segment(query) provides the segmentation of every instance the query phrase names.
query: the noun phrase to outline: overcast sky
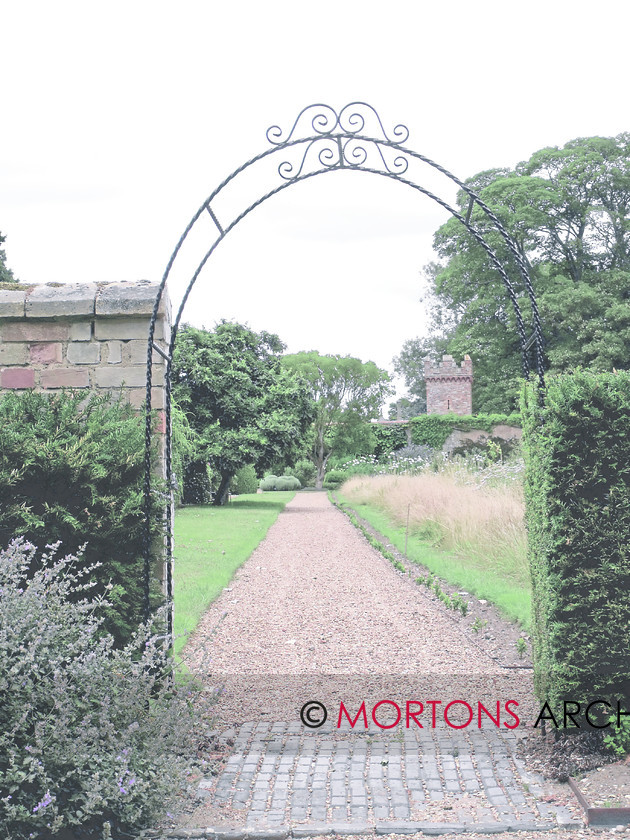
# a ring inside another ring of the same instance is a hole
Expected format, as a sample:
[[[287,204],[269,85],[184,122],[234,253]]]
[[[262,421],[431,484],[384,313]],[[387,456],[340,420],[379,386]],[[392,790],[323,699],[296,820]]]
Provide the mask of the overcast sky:
[[[160,279],[174,245],[197,207],[232,170],[269,147],[264,133],[272,123],[288,130],[301,108],[315,101],[338,108],[360,99],[376,107],[387,131],[404,122],[411,131],[407,145],[464,178],[491,167],[512,166],[546,145],[561,145],[578,136],[611,135],[630,129],[627,46],[630,6],[617,0],[579,6],[576,2],[410,2],[244,2],[127,0],[123,2],[0,0],[1,49],[0,220],[9,267],[27,283]],[[290,351],[308,350],[355,355],[387,368],[405,340],[422,334],[426,320],[421,295],[421,268],[432,258],[431,235],[447,217],[437,205],[399,184],[363,172],[334,173],[292,187],[254,211],[221,244],[200,277],[186,310],[185,320],[209,327],[223,317],[278,333]],[[262,193],[279,183],[271,172]]]

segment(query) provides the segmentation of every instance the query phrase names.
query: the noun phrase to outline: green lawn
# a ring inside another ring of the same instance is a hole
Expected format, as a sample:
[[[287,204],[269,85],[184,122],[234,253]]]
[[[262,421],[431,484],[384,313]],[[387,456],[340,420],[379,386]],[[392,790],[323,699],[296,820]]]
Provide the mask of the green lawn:
[[[270,492],[259,494],[241,495],[223,507],[201,506],[184,507],[176,511],[174,527],[174,629],[175,637],[174,650],[176,654],[180,652],[186,641],[184,634],[192,631],[207,608],[229,583],[235,572],[253,552],[285,506],[294,496],[295,492]]]
[[[529,585],[507,575],[504,569],[494,568],[490,563],[484,564],[478,559],[468,558],[461,554],[440,550],[414,534],[409,533],[407,553],[409,560],[425,567],[443,580],[476,596],[494,603],[509,620],[518,622],[528,632],[531,626],[531,590]],[[381,534],[400,551],[405,552],[405,528],[395,525],[380,509],[364,504],[354,504],[338,493],[339,498]]]

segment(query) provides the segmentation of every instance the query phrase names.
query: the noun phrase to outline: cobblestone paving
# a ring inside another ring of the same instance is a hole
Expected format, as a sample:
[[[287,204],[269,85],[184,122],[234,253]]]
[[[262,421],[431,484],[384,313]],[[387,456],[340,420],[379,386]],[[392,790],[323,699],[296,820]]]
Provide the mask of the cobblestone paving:
[[[378,729],[346,731],[336,730],[328,724],[316,731],[308,731],[299,723],[256,723],[243,724],[236,734],[233,752],[218,779],[202,781],[201,789],[214,807],[242,812],[247,830],[292,827],[292,837],[322,833],[408,832],[432,828],[431,832],[450,832],[512,830],[543,830],[562,825],[577,825],[566,807],[540,800],[543,779],[525,769],[524,764],[514,756],[515,735],[493,729],[471,730],[431,729],[388,732]]]

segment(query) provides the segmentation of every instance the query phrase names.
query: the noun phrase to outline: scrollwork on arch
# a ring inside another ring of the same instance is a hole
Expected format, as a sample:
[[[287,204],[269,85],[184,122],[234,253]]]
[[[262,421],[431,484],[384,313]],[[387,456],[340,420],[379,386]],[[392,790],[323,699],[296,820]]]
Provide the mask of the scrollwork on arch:
[[[406,142],[409,136],[409,129],[403,124],[396,124],[391,132],[391,137],[386,131],[379,115],[372,105],[359,101],[347,104],[338,112],[329,105],[321,104],[310,105],[300,112],[291,129],[285,134],[279,126],[273,125],[267,129],[266,136],[271,145],[279,146],[312,138],[313,134],[324,137],[337,135],[350,136],[361,136],[367,130],[373,140],[393,145],[398,145]]]

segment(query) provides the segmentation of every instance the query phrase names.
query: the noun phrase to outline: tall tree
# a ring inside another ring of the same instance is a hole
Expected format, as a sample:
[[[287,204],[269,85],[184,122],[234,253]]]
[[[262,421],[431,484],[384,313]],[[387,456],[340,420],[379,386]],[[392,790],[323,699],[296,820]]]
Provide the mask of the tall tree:
[[[322,487],[328,460],[333,453],[348,445],[349,440],[364,431],[366,421],[378,417],[384,401],[392,392],[389,374],[371,362],[363,362],[358,358],[336,355],[321,355],[315,351],[284,356],[283,363],[286,369],[301,375],[309,385],[312,398],[316,406],[316,414],[312,431],[311,458],[317,469],[316,487]]]
[[[209,460],[213,469],[219,476],[219,483],[212,504],[223,505],[227,499],[231,480],[241,466],[252,464],[259,472],[281,458],[287,458],[298,452],[313,418],[313,407],[307,386],[281,365],[281,356],[284,346],[278,336],[264,331],[257,333],[240,324],[222,321],[212,332],[186,327],[181,330],[174,354],[173,373],[173,393],[179,405],[186,413],[193,428],[198,432],[201,450],[200,456]]]
[[[14,283],[18,282],[14,275],[12,270],[6,265],[6,254],[4,249],[0,248],[0,283]],[[6,236],[0,232],[0,246],[2,246],[6,240]]]
[[[532,276],[543,325],[548,361],[552,371],[561,371],[579,364],[604,370],[630,367],[630,133],[611,138],[594,137],[575,139],[561,148],[543,148],[513,170],[497,169],[480,173],[466,182],[495,213],[512,236]],[[428,274],[434,301],[434,327],[421,348],[408,341],[403,350],[419,364],[419,355],[446,337],[446,350],[457,358],[468,352],[473,358],[475,373],[473,400],[476,411],[504,411],[517,405],[520,350],[513,310],[498,272],[483,249],[456,219],[451,219],[436,232],[433,244],[441,260]],[[483,234],[510,275],[523,311],[529,313],[529,302],[514,261],[500,235],[495,232],[482,210],[476,204],[471,219],[477,230]],[[469,197],[462,191],[457,200],[465,215]]]

